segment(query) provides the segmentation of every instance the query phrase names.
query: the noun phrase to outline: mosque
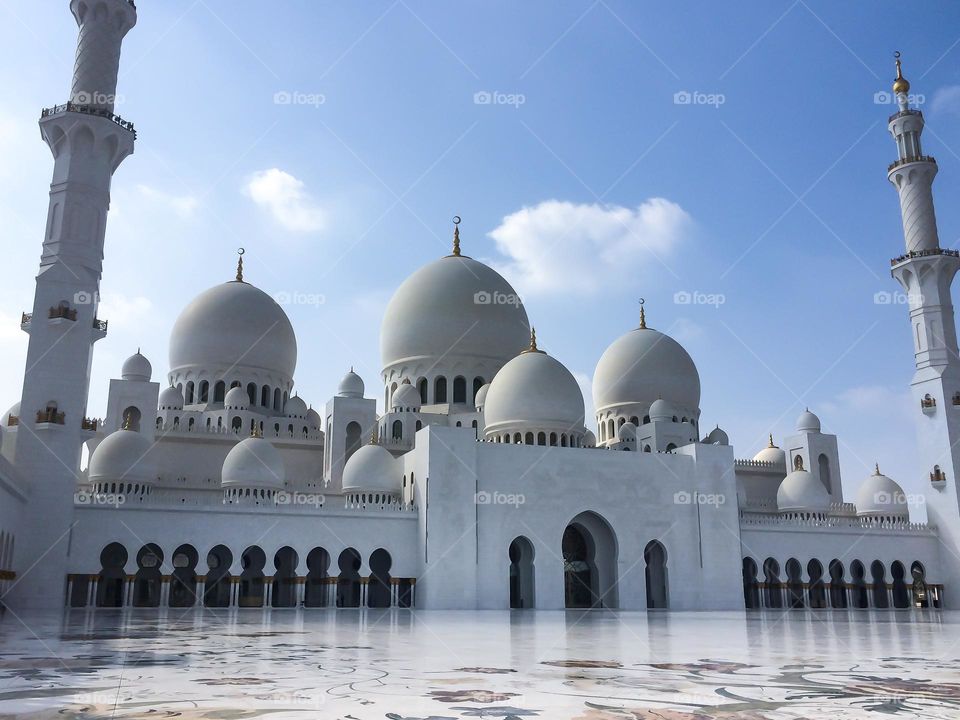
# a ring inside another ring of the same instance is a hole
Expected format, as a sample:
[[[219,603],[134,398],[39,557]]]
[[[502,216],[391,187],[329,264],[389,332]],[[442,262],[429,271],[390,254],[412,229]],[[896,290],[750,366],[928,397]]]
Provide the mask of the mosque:
[[[694,360],[676,340],[648,325],[644,313],[599,355],[593,383],[596,434],[587,428],[582,391],[564,363],[541,348],[517,293],[495,270],[462,252],[456,227],[451,252],[410,274],[387,304],[380,332],[382,372],[373,390],[351,369],[332,398],[315,406],[296,393],[297,335],[283,309],[243,270],[243,262],[184,307],[172,330],[165,376],[137,351],[110,382],[105,420],[88,418],[87,404],[92,347],[109,329],[96,313],[112,174],[135,147],[135,127],[113,113],[122,40],[138,19],[132,0],[71,0],[79,36],[70,100],[41,114],[40,130],[55,157],[50,202],[33,307],[21,319],[29,341],[22,396],[0,419],[0,597],[9,608],[312,608],[543,609],[588,608],[708,610],[770,608],[960,608],[960,513],[956,484],[960,460],[960,365],[950,289],[960,255],[939,245],[931,193],[938,164],[921,149],[924,115],[910,106],[899,59],[893,88],[900,105],[887,125],[898,149],[887,175],[900,196],[906,250],[891,262],[891,273],[907,293],[917,369],[912,382],[921,462],[916,476],[929,519],[912,523],[906,493],[878,470],[864,480],[852,503],[843,497],[837,440],[809,410],[797,419],[795,431],[750,459],[740,459],[722,428],[701,428],[700,378]]]

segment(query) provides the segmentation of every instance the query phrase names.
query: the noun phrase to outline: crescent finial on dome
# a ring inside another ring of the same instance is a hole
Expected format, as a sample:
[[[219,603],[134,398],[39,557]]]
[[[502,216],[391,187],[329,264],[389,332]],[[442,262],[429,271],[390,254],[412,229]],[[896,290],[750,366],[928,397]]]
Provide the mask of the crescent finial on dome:
[[[535,327],[531,326],[530,331],[530,344],[528,348],[522,352],[525,353],[542,353],[545,351],[538,349],[537,345],[536,332]]]
[[[124,414],[124,418],[122,428],[124,430],[132,430],[132,413],[128,411]]]
[[[772,433],[770,433],[769,436],[769,441],[768,448],[776,448],[775,444],[774,443]]]
[[[454,229],[453,243],[452,256],[457,257],[461,257],[459,229],[459,224],[461,220],[460,216],[455,216],[453,220],[455,228]]]
[[[236,278],[235,278],[237,282],[244,282],[243,277],[243,255],[245,254],[245,250],[242,247],[238,249],[238,262],[237,267]]]
[[[251,432],[251,438],[262,438],[263,436],[259,423],[254,423]]]
[[[903,76],[900,56],[900,52],[898,51],[894,53],[897,75],[893,84],[893,88],[894,94],[907,94],[910,88],[910,84]]]
[[[640,322],[639,329],[647,329],[645,315],[645,310],[644,305],[646,300],[642,298],[640,300]]]

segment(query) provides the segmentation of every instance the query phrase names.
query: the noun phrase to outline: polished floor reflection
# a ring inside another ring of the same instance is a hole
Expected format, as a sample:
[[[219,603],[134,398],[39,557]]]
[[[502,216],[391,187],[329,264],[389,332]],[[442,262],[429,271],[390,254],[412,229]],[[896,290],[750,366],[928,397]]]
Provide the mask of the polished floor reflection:
[[[788,611],[784,613],[617,613],[605,610],[557,612],[472,612],[289,610],[72,611],[64,617],[7,615],[0,623],[0,719],[181,718],[185,719],[334,718],[348,720],[457,720],[465,718],[572,720],[770,720],[806,718],[958,718],[960,709],[960,616],[932,611],[896,612]]]

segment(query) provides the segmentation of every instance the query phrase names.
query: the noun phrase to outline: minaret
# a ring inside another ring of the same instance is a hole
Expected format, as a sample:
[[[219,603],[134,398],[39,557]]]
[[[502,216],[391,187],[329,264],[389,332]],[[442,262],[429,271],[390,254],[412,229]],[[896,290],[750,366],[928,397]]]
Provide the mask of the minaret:
[[[960,252],[940,247],[933,201],[932,184],[938,168],[934,158],[923,154],[921,143],[924,119],[920,111],[909,107],[908,94],[910,86],[903,74],[898,52],[896,58],[897,75],[892,87],[900,109],[890,117],[888,127],[897,145],[898,159],[888,167],[888,178],[899,192],[906,252],[891,261],[891,273],[907,293],[916,368],[911,385],[918,430],[919,455],[922,465],[919,476],[930,524],[937,526],[944,546],[942,555],[947,584],[946,601],[949,607],[960,607],[960,508],[956,485],[960,467],[960,363],[951,291],[952,280],[960,267]]]
[[[22,327],[30,336],[29,340],[15,456],[18,475],[30,493],[29,507],[15,562],[20,576],[6,602],[23,607],[62,607],[74,514],[73,510],[82,443],[93,435],[85,418],[93,343],[106,335],[106,323],[96,318],[112,175],[124,159],[134,151],[134,127],[114,114],[120,52],[123,38],[136,23],[137,13],[133,0],[72,0],[69,6],[80,28],[69,102],[41,112],[40,133],[55,157],[47,220],[32,313],[23,317]]]

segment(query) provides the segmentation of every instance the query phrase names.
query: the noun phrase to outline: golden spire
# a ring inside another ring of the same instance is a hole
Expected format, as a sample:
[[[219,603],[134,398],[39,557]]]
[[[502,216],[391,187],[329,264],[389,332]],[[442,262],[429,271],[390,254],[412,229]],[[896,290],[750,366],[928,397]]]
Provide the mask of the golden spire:
[[[769,441],[768,448],[776,448],[776,447],[773,440],[772,433],[770,433],[769,436]]]
[[[876,462],[875,465],[875,471],[874,475],[880,476],[879,475],[881,474],[879,468],[878,462]]]
[[[254,423],[251,433],[251,438],[262,438],[263,436],[259,423]]]
[[[378,426],[374,425],[371,433],[370,444],[374,445],[378,444]]]
[[[537,345],[536,332],[535,327],[531,326],[530,331],[530,344],[528,348],[522,352],[525,353],[543,353],[544,351],[538,349]]]
[[[640,322],[639,329],[647,329],[645,317],[645,308],[644,310],[645,299],[641,297],[640,301]]]
[[[893,84],[893,91],[895,95],[906,94],[910,91],[910,83],[903,77],[900,56],[900,52],[898,51],[894,53],[894,55],[896,64],[897,76]]]
[[[128,411],[124,415],[124,419],[122,427],[123,430],[132,430],[132,413]]]
[[[460,248],[459,223],[461,222],[460,216],[454,216],[453,221],[455,226],[453,240],[453,245],[452,256],[456,257],[460,257],[461,253]]]
[[[235,278],[237,282],[244,282],[243,277],[243,255],[245,254],[245,250],[242,247],[238,249],[238,262],[237,267],[236,278]]]

